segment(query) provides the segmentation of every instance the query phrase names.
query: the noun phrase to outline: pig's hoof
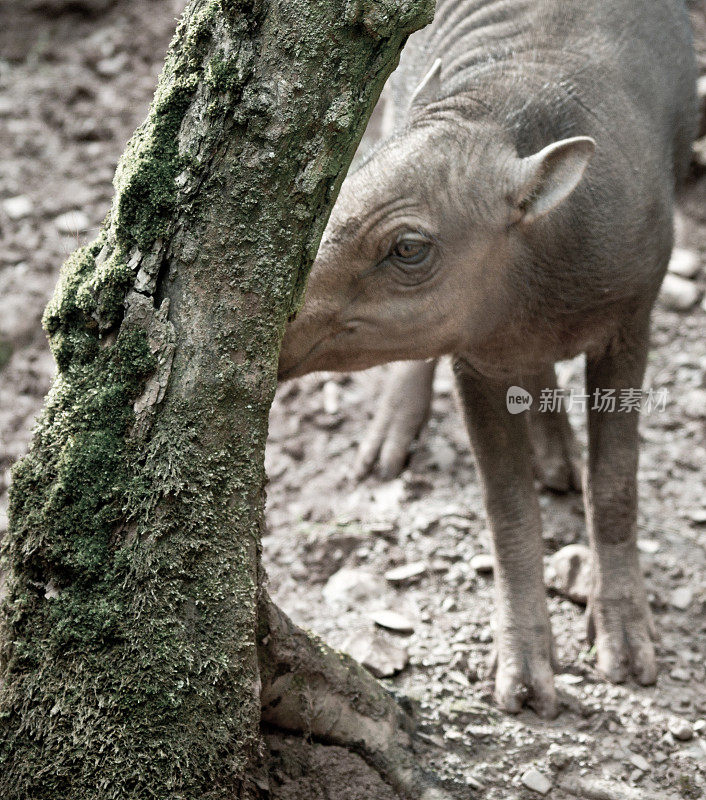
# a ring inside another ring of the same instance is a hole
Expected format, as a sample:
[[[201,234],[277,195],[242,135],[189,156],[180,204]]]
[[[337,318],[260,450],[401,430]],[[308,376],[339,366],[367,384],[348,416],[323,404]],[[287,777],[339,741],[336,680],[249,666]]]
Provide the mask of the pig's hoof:
[[[656,635],[651,613],[646,601],[637,602],[630,598],[616,599],[608,599],[590,598],[587,612],[588,637],[596,646],[598,670],[612,683],[623,683],[631,673],[639,684],[646,685],[654,684],[658,675],[653,641]]]
[[[520,660],[496,661],[495,688],[495,697],[498,704],[503,710],[513,714],[519,713],[524,705],[529,706],[541,717],[547,719],[556,718],[558,711],[554,683],[554,672],[550,659],[534,654],[530,657],[525,657]]]
[[[427,408],[409,408],[407,413],[400,413],[400,409],[383,406],[378,412],[370,429],[361,442],[354,467],[355,478],[361,479],[374,470],[384,481],[398,476],[402,471],[410,454],[414,442],[426,420]]]

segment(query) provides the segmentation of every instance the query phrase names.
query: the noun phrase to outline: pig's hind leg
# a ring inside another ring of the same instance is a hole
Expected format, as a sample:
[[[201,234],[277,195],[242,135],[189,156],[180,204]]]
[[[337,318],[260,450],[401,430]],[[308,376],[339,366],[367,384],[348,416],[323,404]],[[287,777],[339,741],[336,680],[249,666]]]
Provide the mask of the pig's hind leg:
[[[542,391],[557,391],[556,373],[553,366],[549,366],[538,374],[523,379],[522,385],[532,396],[534,401],[530,410],[530,433],[533,449],[535,476],[545,488],[558,492],[580,491],[582,480],[582,460],[580,448],[572,429],[563,403],[559,403],[555,409],[552,404],[547,404],[546,410],[541,410],[540,401]]]
[[[654,628],[638,557],[637,542],[637,483],[639,411],[633,406],[628,411],[625,397],[639,398],[647,357],[650,312],[646,311],[632,319],[604,353],[587,355],[586,380],[589,397],[608,395],[610,389],[618,400],[615,409],[600,410],[592,403],[588,415],[588,461],[584,491],[588,529],[594,563],[588,609],[589,636],[595,640],[598,668],[611,681],[622,682],[631,671],[641,684],[652,684],[656,679],[656,663],[653,642]]]
[[[553,645],[543,578],[543,550],[539,504],[534,484],[530,438],[527,414],[509,414],[506,403],[506,393],[511,383],[488,381],[462,362],[457,362],[454,369],[470,438],[479,469],[487,513],[493,538],[497,627],[495,692],[498,703],[506,710],[516,714],[526,702],[542,716],[553,717],[557,711],[553,677]]]
[[[384,479],[396,477],[403,469],[414,441],[427,421],[431,404],[433,381],[436,361],[424,361],[400,362],[391,366],[382,398],[371,425],[360,445],[354,469],[356,477],[361,478],[373,470],[377,463],[377,473]]]

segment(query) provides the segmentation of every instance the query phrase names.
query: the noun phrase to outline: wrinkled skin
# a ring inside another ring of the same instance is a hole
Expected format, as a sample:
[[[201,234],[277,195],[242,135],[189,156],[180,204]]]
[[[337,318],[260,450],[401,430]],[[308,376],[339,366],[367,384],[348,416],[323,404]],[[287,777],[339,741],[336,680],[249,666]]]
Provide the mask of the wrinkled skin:
[[[459,0],[439,0],[433,26],[407,46],[395,108],[407,108],[410,87],[426,74],[395,134],[345,181],[313,267],[303,308],[285,333],[280,363],[282,379],[317,370],[356,370],[391,361],[411,362],[397,367],[358,469],[366,471],[380,458],[390,473],[401,467],[410,440],[425,421],[435,358],[451,354],[469,436],[478,463],[494,547],[497,607],[496,696],[502,707],[515,713],[527,702],[545,717],[556,714],[553,648],[543,582],[541,524],[533,475],[562,490],[578,484],[577,454],[564,414],[509,414],[505,403],[508,386],[525,386],[536,399],[541,389],[555,387],[554,362],[586,352],[586,393],[641,388],[647,355],[650,312],[671,253],[674,188],[688,161],[695,116],[695,66],[685,10],[679,0]],[[594,565],[588,615],[600,670],[612,681],[623,681],[631,672],[641,684],[656,681],[653,627],[636,548],[638,412],[588,411],[589,449],[583,480],[588,530]]]

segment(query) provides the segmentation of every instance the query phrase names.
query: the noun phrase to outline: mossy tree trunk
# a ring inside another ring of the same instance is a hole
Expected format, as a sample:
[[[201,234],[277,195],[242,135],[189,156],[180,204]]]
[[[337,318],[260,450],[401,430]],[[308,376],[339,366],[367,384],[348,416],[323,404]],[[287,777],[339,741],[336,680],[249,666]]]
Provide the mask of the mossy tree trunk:
[[[394,785],[409,796],[442,796],[422,787],[405,752],[397,709],[364,671],[295,630],[263,594],[260,554],[264,485],[263,455],[281,335],[287,319],[296,309],[331,206],[369,115],[407,35],[430,20],[434,0],[191,0],[178,26],[148,118],[131,140],[116,172],[114,205],[96,242],[76,252],[65,265],[44,321],[59,368],[29,453],[14,469],[9,535],[4,544],[4,563],[9,575],[1,622],[0,796],[7,800],[93,798],[247,798],[259,796],[261,701],[270,720],[290,728],[302,724],[304,691],[317,709],[313,732],[344,743],[355,740]]]

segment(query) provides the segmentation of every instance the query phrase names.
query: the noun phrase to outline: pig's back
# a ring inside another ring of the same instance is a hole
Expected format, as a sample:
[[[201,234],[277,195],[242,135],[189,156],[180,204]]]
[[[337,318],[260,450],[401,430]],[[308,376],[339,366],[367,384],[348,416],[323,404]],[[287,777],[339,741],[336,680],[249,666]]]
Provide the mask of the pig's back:
[[[516,139],[517,148],[524,155],[560,136],[584,133],[612,140],[628,160],[635,158],[657,162],[654,167],[663,171],[667,160],[678,178],[688,161],[695,120],[695,66],[688,15],[683,0],[439,0],[433,24],[410,39],[395,77],[394,92],[399,121],[403,119],[412,91],[436,57],[442,60],[442,92],[444,96],[466,94],[477,99]]]

